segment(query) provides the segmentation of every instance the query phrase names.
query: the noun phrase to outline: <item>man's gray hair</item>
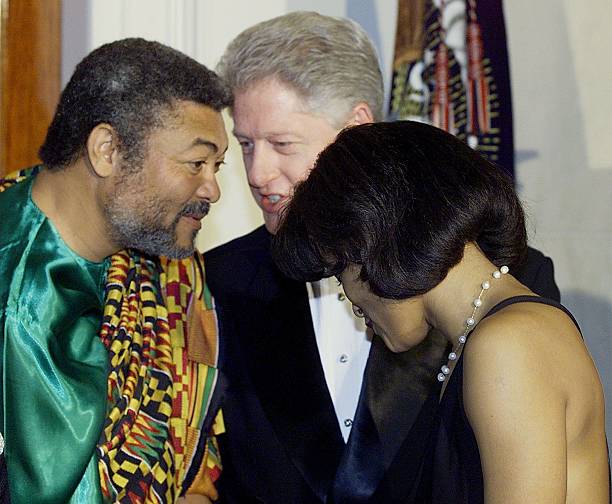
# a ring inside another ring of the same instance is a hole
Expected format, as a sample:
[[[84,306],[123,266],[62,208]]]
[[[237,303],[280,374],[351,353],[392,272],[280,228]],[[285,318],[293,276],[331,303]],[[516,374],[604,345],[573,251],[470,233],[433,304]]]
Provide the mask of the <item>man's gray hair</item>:
[[[236,94],[259,82],[268,79],[277,79],[293,88],[307,104],[312,112],[323,114],[339,127],[343,126],[354,106],[361,102],[368,103],[376,122],[382,120],[383,92],[382,78],[376,51],[366,33],[357,23],[345,18],[324,16],[314,12],[294,12],[256,24],[239,34],[228,46],[217,67],[217,71]]]

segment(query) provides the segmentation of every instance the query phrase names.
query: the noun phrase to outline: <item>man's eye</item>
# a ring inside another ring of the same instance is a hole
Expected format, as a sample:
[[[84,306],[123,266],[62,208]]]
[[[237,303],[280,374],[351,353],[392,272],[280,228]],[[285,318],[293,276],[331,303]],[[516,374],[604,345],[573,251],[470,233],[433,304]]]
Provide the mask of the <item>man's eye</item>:
[[[215,163],[215,173],[216,173],[220,170],[221,166],[225,164],[225,162],[224,160],[220,160]]]
[[[356,305],[352,305],[352,308],[355,315],[356,316],[360,318],[364,318],[365,317],[365,313],[360,307]]]
[[[201,160],[197,160],[199,161],[194,161],[189,163],[191,171],[195,173],[197,173],[201,171],[206,162],[207,161]]]
[[[287,152],[292,150],[294,145],[294,142],[286,141],[276,141],[278,142],[273,142],[273,145],[276,150],[283,152]]]
[[[251,153],[253,149],[253,143],[250,141],[245,140],[241,140],[240,142],[239,140],[239,146],[240,144],[243,153]]]

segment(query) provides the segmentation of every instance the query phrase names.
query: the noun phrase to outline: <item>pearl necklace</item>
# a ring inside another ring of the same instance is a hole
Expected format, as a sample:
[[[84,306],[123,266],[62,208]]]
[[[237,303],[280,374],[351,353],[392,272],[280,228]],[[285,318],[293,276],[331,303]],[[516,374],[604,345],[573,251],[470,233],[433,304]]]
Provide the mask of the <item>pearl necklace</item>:
[[[450,352],[448,356],[448,362],[441,367],[441,371],[437,376],[438,381],[444,382],[451,371],[449,366],[451,362],[456,360],[467,340],[467,336],[474,328],[476,324],[475,315],[478,309],[482,304],[482,297],[484,292],[490,288],[490,282],[486,280],[481,283],[481,290],[477,298],[473,300],[473,310],[469,318],[466,319],[466,325],[463,334],[458,339],[457,349]],[[500,279],[502,275],[508,274],[509,268],[506,266],[501,266],[499,270],[495,270],[492,274],[493,279]]]

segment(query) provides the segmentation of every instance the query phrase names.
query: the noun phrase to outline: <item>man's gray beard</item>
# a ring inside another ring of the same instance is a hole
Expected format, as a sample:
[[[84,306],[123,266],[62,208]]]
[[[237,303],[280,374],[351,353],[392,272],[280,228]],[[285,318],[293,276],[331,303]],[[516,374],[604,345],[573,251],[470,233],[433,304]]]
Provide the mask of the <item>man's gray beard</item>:
[[[198,231],[194,231],[190,247],[181,247],[177,245],[176,229],[181,215],[177,216],[171,225],[166,228],[143,222],[135,215],[115,206],[116,207],[106,207],[105,210],[112,240],[124,248],[131,248],[152,256],[164,256],[177,259],[182,259],[190,256],[194,253],[195,247],[194,242]],[[161,220],[161,216],[157,215],[152,218]]]
[[[176,216],[170,226],[164,227],[160,224],[167,215],[169,203],[160,198],[152,197],[141,200],[135,210],[124,204],[126,198],[133,199],[131,188],[136,186],[130,182],[134,174],[126,174],[121,183],[122,190],[115,193],[111,199],[104,202],[103,208],[111,240],[118,244],[123,248],[130,248],[141,251],[150,256],[162,256],[178,259],[183,259],[192,255],[195,250],[195,240],[198,230],[193,230],[193,235],[189,247],[180,247],[177,243],[176,230],[181,217],[189,214],[208,215],[210,204],[204,201],[188,203]],[[142,172],[136,172],[137,177]]]

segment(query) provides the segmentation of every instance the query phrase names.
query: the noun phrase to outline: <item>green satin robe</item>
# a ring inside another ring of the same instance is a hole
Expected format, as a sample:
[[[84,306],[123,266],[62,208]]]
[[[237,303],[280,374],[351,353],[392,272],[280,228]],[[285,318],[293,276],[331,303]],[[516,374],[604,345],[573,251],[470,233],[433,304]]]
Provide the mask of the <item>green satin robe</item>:
[[[95,448],[103,426],[106,410],[108,355],[97,334],[102,317],[104,285],[108,262],[93,263],[80,257],[65,244],[52,224],[31,200],[33,177],[0,193],[0,350],[1,392],[0,427],[6,443],[6,457],[12,503],[58,504],[63,503],[97,503],[102,501]]]

